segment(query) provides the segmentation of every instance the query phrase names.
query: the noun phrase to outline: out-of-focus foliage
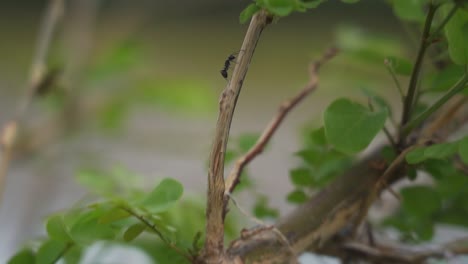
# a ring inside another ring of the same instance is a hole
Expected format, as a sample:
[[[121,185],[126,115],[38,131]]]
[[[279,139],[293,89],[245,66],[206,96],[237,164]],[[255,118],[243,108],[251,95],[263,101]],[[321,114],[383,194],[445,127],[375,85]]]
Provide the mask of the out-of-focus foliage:
[[[330,145],[325,134],[325,130],[322,126],[321,128],[309,131],[306,134],[304,148],[297,152],[296,155],[301,158],[301,162],[299,166],[290,171],[290,179],[294,186],[294,190],[288,194],[287,199],[289,203],[298,204],[305,202],[311,195],[315,191],[325,186],[338,175],[342,173],[351,162],[352,158],[338,151]]]

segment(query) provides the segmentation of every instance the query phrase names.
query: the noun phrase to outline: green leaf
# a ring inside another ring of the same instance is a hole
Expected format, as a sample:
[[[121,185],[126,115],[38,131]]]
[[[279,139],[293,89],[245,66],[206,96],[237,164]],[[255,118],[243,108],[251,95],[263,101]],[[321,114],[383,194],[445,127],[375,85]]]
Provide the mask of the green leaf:
[[[238,141],[238,146],[241,153],[245,153],[249,151],[255,144],[260,136],[259,134],[251,133],[247,133],[239,136]]]
[[[449,53],[451,58],[455,64],[462,65],[468,65],[468,11],[459,8],[456,12],[446,25],[445,27],[445,31],[449,47]]]
[[[35,264],[35,256],[34,252],[30,249],[23,249],[17,253],[12,257],[11,257],[7,263],[8,264]]]
[[[66,226],[64,222],[63,215],[58,214],[56,215],[50,216],[46,223],[46,229],[49,236],[49,237],[58,241],[66,242],[71,241],[71,239],[68,233]]]
[[[406,161],[410,164],[414,164],[422,162],[428,159],[443,159],[449,157],[453,155],[457,152],[458,145],[455,141],[455,143],[445,143],[430,145],[432,146],[418,148],[411,151],[406,155]]]
[[[106,240],[113,239],[118,231],[117,229],[108,224],[99,223],[99,218],[103,215],[103,211],[98,207],[96,207],[78,216],[75,216],[76,220],[71,227],[69,233],[72,239],[77,243],[83,245],[88,245],[96,241],[101,240]]]
[[[277,218],[279,214],[278,210],[270,207],[268,204],[268,200],[266,196],[261,196],[259,197],[258,197],[254,206],[254,208],[253,212],[256,217],[261,219],[270,218]]]
[[[63,255],[67,248],[67,244],[65,242],[54,240],[48,240],[41,245],[37,252],[36,260],[36,264],[47,264],[56,263]]]
[[[98,118],[99,125],[104,129],[109,130],[115,130],[121,128],[125,121],[128,113],[129,108],[128,101],[122,100],[118,100],[113,102],[112,102],[107,105],[103,108],[102,112],[99,113]]]
[[[288,202],[296,204],[301,204],[307,201],[308,198],[304,191],[302,190],[297,189],[288,194],[287,199]]]
[[[315,145],[322,146],[326,146],[328,142],[327,141],[324,127],[321,127],[317,129],[312,131],[310,134],[310,138],[311,142]]]
[[[290,178],[293,184],[297,186],[309,186],[313,185],[313,179],[310,172],[307,168],[298,168],[290,171],[289,176],[290,174]]]
[[[361,0],[340,0],[345,3],[352,4],[359,2]]]
[[[144,200],[141,204],[144,207],[152,213],[158,213],[163,212],[169,209],[176,202],[180,199],[183,193],[183,186],[179,182],[171,178],[167,178],[162,180]]]
[[[140,223],[138,223],[129,227],[124,233],[123,237],[124,241],[128,242],[132,241],[136,238],[145,230],[146,226]]]
[[[103,224],[107,224],[127,218],[131,216],[131,214],[126,211],[125,211],[120,208],[113,208],[98,218],[98,223]]]
[[[246,7],[241,13],[239,19],[241,24],[242,24],[248,21],[256,12],[260,10],[260,7],[255,4],[256,3],[252,3]]]
[[[406,20],[420,22],[424,21],[425,16],[424,9],[424,5],[429,1],[427,0],[392,0],[391,4],[392,3],[395,14],[400,18]]]
[[[327,108],[324,115],[325,133],[328,140],[338,150],[349,154],[358,152],[366,148],[377,134],[384,126],[387,115],[387,111],[383,110],[375,112],[370,111],[361,105],[344,98],[335,101]]]
[[[402,207],[408,214],[413,215],[420,217],[428,216],[433,213],[437,211],[441,206],[441,199],[439,194],[432,188],[425,186],[411,186],[401,190],[402,199],[403,197]]]
[[[464,163],[468,165],[468,136],[466,136],[461,140],[460,140],[458,145],[459,149],[458,150],[460,157]]]
[[[318,7],[321,3],[325,2],[327,0],[302,0],[301,2],[300,0],[300,5],[305,8],[308,9],[314,8]]]
[[[458,149],[457,143],[442,143],[440,144],[435,144],[425,148],[424,155],[426,159],[430,158],[437,159],[443,159],[452,156],[457,152],[457,147]]]
[[[372,100],[372,102],[375,102],[378,107],[378,109],[385,109],[389,114],[389,116],[393,116],[392,110],[389,103],[388,104],[387,100],[382,97],[375,92],[369,89],[365,88],[363,88],[363,90],[364,94]]]
[[[416,179],[417,175],[417,171],[416,168],[412,167],[408,167],[407,172],[408,179],[412,181]]]
[[[432,77],[433,75],[432,81],[430,87],[430,91],[438,92],[445,91],[452,87],[452,86],[456,84],[459,79],[464,73],[464,67],[457,65],[449,65],[441,71],[436,74],[431,74]]]
[[[386,58],[386,61],[391,68],[392,68],[394,72],[401,75],[410,76],[412,72],[412,63],[408,60],[401,58],[399,58],[392,56]]]
[[[273,14],[279,16],[286,16],[290,14],[295,8],[295,1],[291,0],[263,0],[266,9]]]
[[[83,169],[78,172],[76,176],[77,181],[84,186],[95,193],[103,195],[108,195],[113,194],[116,188],[115,182],[106,174],[102,172],[96,170],[90,169]]]

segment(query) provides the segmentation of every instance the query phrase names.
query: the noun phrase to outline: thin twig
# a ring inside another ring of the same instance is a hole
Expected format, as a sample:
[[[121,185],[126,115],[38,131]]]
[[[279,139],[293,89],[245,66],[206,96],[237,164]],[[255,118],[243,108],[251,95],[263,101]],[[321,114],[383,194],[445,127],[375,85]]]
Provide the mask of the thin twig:
[[[15,145],[19,124],[22,120],[43,79],[46,74],[45,68],[48,51],[57,25],[63,17],[64,11],[64,0],[50,0],[47,8],[44,14],[37,41],[35,53],[32,63],[26,92],[18,107],[15,117],[4,126],[1,136],[2,139],[0,145],[2,148],[2,160],[0,164],[0,201],[3,194],[5,187],[5,180],[9,165],[12,158],[14,145]]]
[[[310,78],[308,84],[294,97],[282,103],[276,116],[271,121],[253,147],[243,156],[237,160],[226,181],[225,194],[228,195],[233,191],[239,182],[240,176],[245,166],[261,153],[288,113],[303,100],[308,95],[315,90],[318,84],[318,71],[323,64],[335,56],[338,50],[336,49],[330,49],[325,53],[321,59],[311,65],[310,70]]]
[[[128,213],[139,220],[142,223],[154,233],[168,246],[175,251],[180,255],[184,257],[188,260],[191,261],[193,260],[191,256],[178,247],[163,235],[161,231],[157,229],[157,227],[143,216],[139,214],[132,209],[128,207],[124,206],[119,206],[120,209]]]
[[[395,73],[390,64],[390,61],[387,59],[384,60],[384,65],[385,65],[393,80],[401,98],[401,99],[404,104],[404,99],[405,99],[404,95],[403,90],[399,81]]]
[[[224,227],[224,220],[226,213],[224,189],[225,191],[224,176],[224,161],[227,143],[231,124],[237,100],[257,43],[264,28],[271,22],[272,18],[266,11],[262,10],[255,14],[252,19],[244,39],[231,80],[220,96],[219,105],[220,112],[219,112],[215,135],[209,161],[207,206],[206,213],[206,238],[202,257],[208,262],[219,263],[223,255]]]
[[[257,218],[251,215],[238,204],[236,200],[232,195],[233,194],[227,194],[235,206],[241,213],[253,222],[254,222],[260,226],[260,228],[255,230],[259,231],[264,230],[262,231],[270,230],[275,233],[284,245],[290,250],[293,255],[295,255],[294,251],[289,241],[284,234],[282,234],[280,230],[273,225],[268,225],[264,222]],[[247,231],[247,233],[251,233],[251,231]],[[244,233],[243,237],[247,236]]]
[[[424,56],[426,51],[430,44],[431,43],[427,41],[430,33],[430,30],[433,18],[438,7],[433,4],[429,5],[429,10],[426,19],[422,36],[420,41],[420,45],[416,61],[414,65],[409,84],[407,94],[404,101],[404,105],[402,115],[401,126],[406,125],[410,118],[413,110],[414,102],[415,95],[417,94],[417,86]],[[404,140],[404,138],[400,136],[400,141]]]

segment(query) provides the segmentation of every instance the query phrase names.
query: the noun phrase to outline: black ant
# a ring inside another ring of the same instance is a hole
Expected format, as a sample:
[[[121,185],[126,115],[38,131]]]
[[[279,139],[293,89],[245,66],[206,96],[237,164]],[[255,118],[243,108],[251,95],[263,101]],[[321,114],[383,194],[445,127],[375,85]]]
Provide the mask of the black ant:
[[[229,56],[226,60],[224,64],[224,68],[220,70],[221,75],[227,80],[228,74],[228,70],[231,64],[236,58],[235,53],[234,53],[230,55]]]

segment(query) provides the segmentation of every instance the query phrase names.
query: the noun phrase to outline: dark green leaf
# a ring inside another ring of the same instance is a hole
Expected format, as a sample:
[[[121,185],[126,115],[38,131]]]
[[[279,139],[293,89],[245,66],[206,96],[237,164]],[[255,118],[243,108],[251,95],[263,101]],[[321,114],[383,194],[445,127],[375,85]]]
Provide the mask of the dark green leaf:
[[[424,155],[425,149],[426,148],[417,148],[413,150],[406,154],[405,158],[408,163],[410,164],[414,164],[419,163],[425,160],[426,159]]]
[[[425,16],[424,11],[424,5],[429,1],[427,0],[392,0],[391,4],[392,3],[395,14],[400,18],[406,20],[420,22],[424,21]]]
[[[255,144],[257,141],[259,137],[259,135],[257,134],[247,134],[247,133],[239,136],[238,141],[238,146],[241,153],[245,153],[249,151]]]
[[[241,13],[239,19],[242,24],[248,21],[256,12],[260,10],[260,7],[255,4],[256,3],[252,3],[246,7]]]
[[[441,71],[435,74],[430,74],[433,76],[432,81],[430,88],[431,91],[445,91],[452,87],[459,79],[464,73],[464,67],[457,65],[449,65]]]
[[[300,190],[294,190],[294,191],[288,194],[287,199],[288,202],[296,204],[300,204],[306,202],[308,198],[304,191]]]
[[[67,248],[67,244],[65,242],[54,240],[48,240],[42,244],[38,250],[36,258],[36,264],[48,264],[55,263],[62,257],[65,252]]]
[[[381,154],[382,156],[389,165],[397,156],[395,149],[390,146],[386,146],[382,148]]]
[[[300,1],[301,6],[303,6],[305,8],[309,9],[318,7],[321,3],[325,2],[327,0],[304,0]]]
[[[468,136],[466,136],[461,140],[459,141],[458,145],[459,149],[458,150],[460,157],[465,164],[468,165]]]
[[[289,176],[290,174],[290,178],[293,184],[297,186],[311,186],[313,183],[313,179],[310,172],[307,168],[298,168],[290,171]]]
[[[34,252],[30,249],[24,249],[15,254],[13,257],[11,257],[7,264],[35,264],[35,256]]]
[[[82,254],[82,249],[76,245],[75,245],[68,249],[67,251],[65,255],[64,254],[64,259],[66,264],[79,264],[81,260]]]
[[[386,58],[386,61],[391,68],[392,68],[394,72],[401,75],[410,76],[412,72],[412,63],[406,59],[394,57],[395,56],[391,56]]]
[[[327,141],[324,127],[321,127],[317,129],[312,131],[310,134],[310,138],[311,142],[315,145],[321,146],[325,146],[327,145]]]
[[[408,179],[412,181],[416,179],[417,175],[417,169],[411,166],[409,168],[408,166],[407,173]]]
[[[441,200],[440,196],[433,188],[425,186],[410,186],[412,187],[407,187],[401,190],[401,194],[403,199],[402,206],[406,213],[420,217],[428,216],[438,210],[441,206]]]
[[[295,1],[291,0],[263,0],[266,9],[273,14],[279,16],[286,16],[290,14],[294,9],[296,4]]]
[[[258,218],[262,219],[267,218],[277,218],[279,214],[278,210],[270,207],[268,204],[268,200],[265,196],[261,196],[257,198],[256,203],[254,207],[254,215]]]
[[[49,218],[46,223],[46,229],[49,236],[49,237],[58,241],[67,242],[71,240],[64,222],[63,215],[58,214],[50,217]]]
[[[387,111],[383,110],[374,112],[370,111],[361,105],[344,98],[335,101],[327,108],[324,115],[325,131],[328,140],[336,149],[346,153],[356,153],[366,148],[377,134],[383,127],[387,116]]]
[[[461,65],[468,65],[468,11],[459,8],[456,12],[446,25],[445,30],[446,35],[449,46],[449,53],[451,58],[456,64]],[[451,7],[447,7],[446,11]]]
[[[324,154],[320,151],[309,149],[304,149],[294,154],[302,158],[303,161],[308,164],[311,165],[315,166],[322,158],[322,154]]]
[[[152,213],[159,213],[167,210],[174,205],[174,203],[178,201],[181,197],[183,193],[183,186],[179,182],[171,178],[167,178],[162,180],[144,200],[141,204],[143,206]]]
[[[145,225],[141,224],[140,222],[129,227],[124,233],[123,237],[124,241],[128,242],[132,241],[140,235],[145,229],[146,228]]]

